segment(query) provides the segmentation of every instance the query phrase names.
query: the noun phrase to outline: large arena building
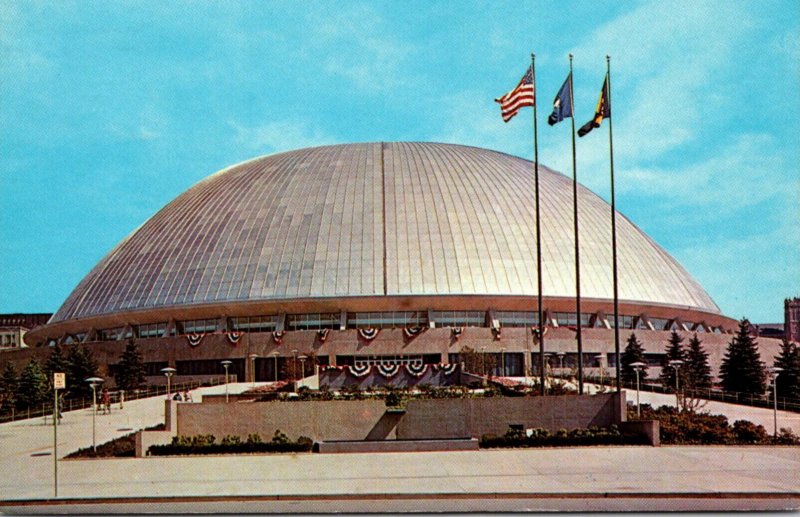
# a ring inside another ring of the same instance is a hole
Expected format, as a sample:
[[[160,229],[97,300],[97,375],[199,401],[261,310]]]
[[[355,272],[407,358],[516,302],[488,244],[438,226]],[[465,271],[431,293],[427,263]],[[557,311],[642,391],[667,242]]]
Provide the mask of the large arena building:
[[[455,362],[463,346],[498,357],[496,371],[510,376],[536,372],[538,345],[530,329],[537,324],[536,247],[533,165],[530,161],[484,149],[447,144],[398,142],[336,145],[298,150],[254,159],[211,175],[172,201],[110,251],[83,279],[48,323],[25,334],[30,354],[54,344],[88,343],[101,363],[112,368],[129,338],[138,341],[153,381],[165,365],[177,368],[176,377],[219,375],[221,360],[230,360],[239,379],[271,380],[284,374],[281,366],[301,355],[321,364],[353,364],[357,362]],[[620,315],[623,340],[635,330],[653,365],[660,364],[669,331],[698,332],[711,356],[715,373],[736,321],[724,315],[698,282],[673,258],[620,213],[617,217]],[[565,369],[577,363],[574,253],[571,179],[540,165],[544,309],[549,330],[544,350],[563,353]],[[579,187],[583,347],[586,366],[614,369],[610,205],[586,188]],[[771,361],[779,341],[761,338],[762,359]]]

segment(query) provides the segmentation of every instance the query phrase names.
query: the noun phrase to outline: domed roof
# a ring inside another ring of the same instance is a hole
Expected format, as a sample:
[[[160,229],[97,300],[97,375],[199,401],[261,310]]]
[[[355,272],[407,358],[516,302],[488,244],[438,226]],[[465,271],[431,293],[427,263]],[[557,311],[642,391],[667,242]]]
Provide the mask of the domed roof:
[[[484,149],[436,143],[363,143],[310,148],[257,158],[216,173],[181,194],[120,243],[79,283],[50,323],[140,309],[242,301],[397,295],[536,295],[536,273],[533,166],[527,160]],[[708,294],[673,258],[623,216],[617,217],[620,300],[720,313]],[[540,166],[543,268],[543,294],[547,297],[574,297],[574,244],[572,236],[572,184],[569,178]],[[587,189],[579,186],[582,296],[606,300],[612,298],[610,205]]]

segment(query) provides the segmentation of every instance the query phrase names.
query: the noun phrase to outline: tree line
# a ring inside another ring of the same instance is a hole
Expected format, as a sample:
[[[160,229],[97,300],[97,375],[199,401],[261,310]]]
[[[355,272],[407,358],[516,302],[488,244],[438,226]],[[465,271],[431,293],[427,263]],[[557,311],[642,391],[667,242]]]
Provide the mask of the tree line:
[[[761,360],[757,342],[750,333],[751,325],[747,319],[741,319],[736,334],[729,343],[719,369],[720,386],[723,391],[757,395],[763,395],[767,390],[768,378],[766,366]],[[658,381],[663,387],[674,390],[676,383],[676,377],[681,390],[712,388],[713,382],[707,354],[696,332],[687,344],[683,343],[684,338],[673,330],[670,336]],[[775,358],[774,366],[782,369],[777,378],[777,387],[779,396],[800,399],[800,352],[796,344],[784,340],[779,355]],[[621,358],[621,379],[628,384],[636,381],[636,370],[631,364],[638,362],[646,363],[639,369],[639,382],[647,380],[647,362],[645,358],[645,351],[635,334],[631,333]],[[677,369],[670,366],[670,360],[683,362]]]
[[[89,398],[92,394],[91,386],[84,379],[98,376],[99,366],[90,348],[82,346],[68,347],[56,345],[43,365],[33,357],[19,373],[10,362],[6,364],[0,376],[0,413],[9,413],[13,410],[23,410],[37,407],[52,400],[53,392],[53,374],[57,372],[66,374],[67,386],[63,393],[65,398]],[[123,390],[134,390],[145,386],[145,370],[141,354],[135,342],[131,340],[127,344],[119,362],[115,366],[113,374],[117,387]]]

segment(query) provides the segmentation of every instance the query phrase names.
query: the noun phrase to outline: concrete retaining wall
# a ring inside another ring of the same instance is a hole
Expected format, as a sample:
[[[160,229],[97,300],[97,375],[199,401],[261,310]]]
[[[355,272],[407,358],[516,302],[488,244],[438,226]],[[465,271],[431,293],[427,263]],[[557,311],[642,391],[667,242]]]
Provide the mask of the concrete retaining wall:
[[[604,427],[624,420],[624,391],[621,397],[614,393],[587,396],[513,397],[498,397],[479,399],[412,400],[408,402],[405,412],[387,411],[383,400],[286,402],[282,401],[199,404],[177,404],[177,433],[181,435],[212,434],[219,439],[226,435],[246,436],[251,433],[258,433],[265,440],[271,439],[277,429],[294,439],[300,436],[308,436],[316,441],[349,440],[440,439],[472,437],[477,438],[486,433],[504,434],[510,425],[519,424],[526,428],[539,427],[555,431],[561,428],[571,429],[593,425]]]
[[[265,440],[270,440],[277,429],[294,439],[304,435],[316,440],[365,440],[376,427],[380,427],[386,408],[383,400],[365,400],[363,401],[243,402],[224,404],[181,404],[177,406],[177,431],[179,435],[213,434],[218,440],[227,435],[237,435],[244,438],[251,433],[257,433]],[[379,439],[392,439],[396,437],[392,429]]]
[[[450,440],[398,440],[376,441],[338,442],[319,442],[319,453],[357,453],[380,452],[402,452],[479,450],[479,440],[474,439]]]
[[[649,444],[653,446],[660,446],[660,422],[657,420],[642,420],[638,421],[634,421],[622,422],[619,424],[620,430],[623,434],[632,435],[645,436],[647,439]]]
[[[475,399],[409,400],[406,415],[398,422],[397,437],[403,439],[416,439],[431,438],[442,439],[469,436],[478,438],[485,433],[504,434],[511,425],[520,425],[524,428],[544,428],[554,432],[561,428],[572,429],[593,426],[606,427],[620,422],[624,414],[624,398],[612,393],[589,396],[505,397]]]
[[[157,445],[168,444],[177,433],[177,422],[175,416],[178,402],[171,400],[165,400],[165,431],[141,431],[136,434],[135,441],[135,453],[136,457],[143,457],[151,445]]]

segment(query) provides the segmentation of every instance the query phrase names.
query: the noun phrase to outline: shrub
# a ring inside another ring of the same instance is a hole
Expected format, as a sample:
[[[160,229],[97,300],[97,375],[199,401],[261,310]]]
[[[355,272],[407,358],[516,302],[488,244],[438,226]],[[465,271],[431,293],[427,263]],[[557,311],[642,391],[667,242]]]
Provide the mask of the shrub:
[[[399,393],[392,391],[386,395],[385,402],[386,407],[399,407],[402,403],[402,397]]]
[[[304,436],[299,437],[296,441],[292,441],[281,431],[277,430],[271,442],[263,442],[258,434],[250,434],[244,442],[239,436],[227,436],[219,443],[215,443],[213,435],[181,436],[175,436],[169,445],[153,445],[148,450],[148,454],[157,456],[166,455],[220,454],[231,453],[285,452],[307,452],[313,449],[313,440]]]
[[[601,428],[593,426],[587,428],[577,428],[570,431],[559,429],[555,434],[551,434],[549,430],[539,428],[528,430],[528,433],[517,429],[509,429],[503,437],[488,433],[483,435],[480,440],[480,447],[485,448],[517,447],[565,446],[588,445],[640,444],[644,441],[642,437],[628,436],[623,436],[617,427]]]
[[[689,410],[678,412],[674,406],[663,406],[655,410],[649,404],[641,404],[642,419],[658,420],[660,424],[660,439],[663,444],[773,444],[789,444],[800,443],[800,439],[794,438],[799,442],[793,442],[793,436],[789,430],[783,438],[773,438],[769,437],[764,427],[745,420],[738,420],[731,426],[724,415],[714,415],[706,413],[700,413]],[[636,419],[635,411],[631,410],[628,415],[630,420]]]
[[[781,428],[778,434],[778,436],[771,439],[771,443],[778,445],[800,445],[800,438],[796,435],[789,429],[785,428]]]
[[[768,438],[767,433],[763,426],[754,424],[751,422],[744,420],[736,420],[733,425],[733,432],[738,443],[753,444],[764,443]]]

